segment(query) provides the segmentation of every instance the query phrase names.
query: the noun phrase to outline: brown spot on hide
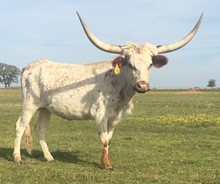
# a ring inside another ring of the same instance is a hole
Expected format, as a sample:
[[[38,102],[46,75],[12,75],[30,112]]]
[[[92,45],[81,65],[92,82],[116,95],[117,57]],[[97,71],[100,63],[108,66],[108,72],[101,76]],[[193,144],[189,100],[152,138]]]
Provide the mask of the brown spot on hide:
[[[107,148],[103,148],[102,152],[103,152],[102,158],[101,163],[102,161],[102,165],[104,169],[112,169],[112,166],[109,155],[108,150],[105,149]]]
[[[113,74],[113,70],[111,69],[105,73],[105,78],[109,77],[113,77],[114,75]]]
[[[104,141],[101,141],[101,145],[103,146],[103,149],[107,149],[108,145],[108,142],[106,141],[102,142]]]

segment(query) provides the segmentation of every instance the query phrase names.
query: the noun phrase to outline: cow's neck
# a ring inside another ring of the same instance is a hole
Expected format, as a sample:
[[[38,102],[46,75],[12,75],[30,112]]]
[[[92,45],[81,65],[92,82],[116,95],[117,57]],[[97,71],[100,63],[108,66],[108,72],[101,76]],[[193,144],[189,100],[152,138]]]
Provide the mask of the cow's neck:
[[[128,102],[132,99],[136,92],[134,90],[132,85],[131,83],[130,85],[131,81],[128,77],[126,77],[122,80],[123,82],[123,84],[121,84],[121,87],[119,91],[119,99],[124,102]]]

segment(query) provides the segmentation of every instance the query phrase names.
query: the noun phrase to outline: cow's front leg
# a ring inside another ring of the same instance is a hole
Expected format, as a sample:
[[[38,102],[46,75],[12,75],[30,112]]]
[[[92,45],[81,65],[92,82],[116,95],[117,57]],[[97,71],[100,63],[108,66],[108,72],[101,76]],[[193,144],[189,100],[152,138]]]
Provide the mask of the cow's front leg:
[[[109,138],[109,134],[106,132],[102,132],[104,133],[100,133],[100,140],[102,148],[102,156],[101,161],[103,169],[112,169],[112,165],[110,159],[109,149],[110,141],[111,138]]]
[[[117,119],[116,118],[112,119],[108,119],[105,114],[106,111],[105,106],[106,105],[100,105],[97,107],[96,105],[95,108],[94,107],[96,114],[95,119],[98,132],[100,140],[102,151],[101,163],[104,170],[105,169],[112,169],[112,165],[110,159],[109,147],[111,139],[113,134],[114,128],[117,123],[115,123]]]

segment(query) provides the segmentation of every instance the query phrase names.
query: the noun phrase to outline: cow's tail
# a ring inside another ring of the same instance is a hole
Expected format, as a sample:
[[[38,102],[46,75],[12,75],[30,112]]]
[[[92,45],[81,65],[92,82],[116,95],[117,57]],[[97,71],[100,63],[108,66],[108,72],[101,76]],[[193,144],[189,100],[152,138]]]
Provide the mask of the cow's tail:
[[[33,146],[33,143],[31,133],[30,125],[28,123],[28,125],[25,130],[25,147],[28,153],[31,154]]]

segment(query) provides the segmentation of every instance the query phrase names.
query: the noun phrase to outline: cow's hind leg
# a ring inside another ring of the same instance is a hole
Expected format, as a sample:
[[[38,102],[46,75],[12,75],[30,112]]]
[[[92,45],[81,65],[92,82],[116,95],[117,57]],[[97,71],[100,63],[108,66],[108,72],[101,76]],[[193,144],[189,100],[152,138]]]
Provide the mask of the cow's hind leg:
[[[38,136],[40,144],[41,144],[42,149],[44,156],[45,157],[47,161],[53,161],[54,159],[49,151],[47,144],[45,140],[45,131],[48,125],[51,115],[51,113],[46,109],[40,109],[39,112],[39,117],[37,123],[35,127],[35,130]]]
[[[29,125],[30,121],[37,109],[36,107],[32,106],[33,107],[28,109],[24,108],[22,111],[22,113],[18,120],[17,119],[16,126],[16,135],[14,147],[13,158],[14,156],[14,161],[20,163],[21,161],[21,157],[20,150],[21,140],[24,132],[26,128],[29,128]]]
[[[30,125],[28,123],[28,125],[25,130],[25,147],[28,153],[31,155],[33,144],[31,133]]]

